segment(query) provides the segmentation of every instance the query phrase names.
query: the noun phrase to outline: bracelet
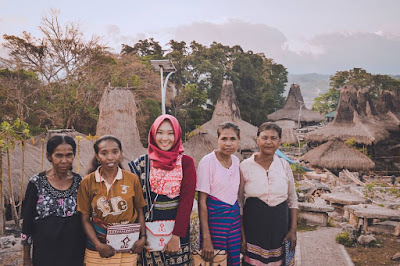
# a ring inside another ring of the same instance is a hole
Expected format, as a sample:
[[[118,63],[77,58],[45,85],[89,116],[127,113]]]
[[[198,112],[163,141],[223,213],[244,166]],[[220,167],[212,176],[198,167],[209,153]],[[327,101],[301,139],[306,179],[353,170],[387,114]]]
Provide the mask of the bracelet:
[[[141,235],[139,235],[139,239],[143,237],[145,237],[146,241],[147,239],[147,235],[145,234]]]

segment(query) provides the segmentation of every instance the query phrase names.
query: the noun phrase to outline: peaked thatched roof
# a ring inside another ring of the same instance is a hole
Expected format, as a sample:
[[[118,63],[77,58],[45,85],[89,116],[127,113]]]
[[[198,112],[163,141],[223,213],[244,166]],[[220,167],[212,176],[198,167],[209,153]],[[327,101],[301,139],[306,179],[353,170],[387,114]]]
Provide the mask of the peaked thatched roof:
[[[189,134],[192,136],[184,144],[187,154],[195,158],[201,158],[208,153],[217,148],[217,129],[219,124],[227,121],[231,121],[238,125],[240,129],[240,141],[239,150],[251,150],[253,151],[257,149],[257,145],[255,141],[257,132],[257,128],[249,123],[241,119],[240,115],[240,111],[237,105],[236,97],[232,81],[228,80],[224,80],[219,100],[218,100],[211,120],[207,122]],[[200,145],[206,140],[209,145]],[[213,147],[211,147],[211,143],[215,143]],[[195,159],[196,164],[199,163]],[[203,134],[209,134],[207,136]]]
[[[304,101],[301,92],[299,84],[292,84],[290,88],[288,96],[287,96],[285,104],[283,108],[267,116],[268,120],[271,121],[287,120],[298,121],[299,117],[299,111],[300,113],[300,122],[313,122],[317,123],[323,121],[325,118],[321,115],[308,109],[303,105]]]
[[[354,138],[357,143],[372,145],[389,137],[389,133],[376,118],[374,115],[376,113],[364,90],[361,90],[357,95],[357,90],[352,86],[344,86],[341,90],[341,96],[337,111],[333,122],[317,130],[310,132],[305,135],[305,140],[312,142],[323,142],[337,138],[344,140]]]
[[[100,136],[105,135],[114,135],[121,141],[124,157],[123,165],[126,169],[128,162],[145,153],[145,149],[140,141],[140,137],[136,122],[136,106],[134,97],[129,88],[109,88],[104,91],[100,104],[99,109],[100,110],[99,119],[97,124],[96,135]]]
[[[392,132],[396,132],[400,131],[400,103],[396,102],[396,93],[391,91],[384,90],[379,96],[377,105],[376,107],[378,114],[377,113],[378,118],[382,124],[387,130]]]
[[[331,140],[308,152],[303,156],[303,159],[311,164],[312,166],[320,168],[325,168],[334,170],[338,170],[347,169],[353,171],[362,171],[366,172],[371,170],[375,165],[373,161],[361,152],[350,146],[340,139],[334,139],[336,140]]]

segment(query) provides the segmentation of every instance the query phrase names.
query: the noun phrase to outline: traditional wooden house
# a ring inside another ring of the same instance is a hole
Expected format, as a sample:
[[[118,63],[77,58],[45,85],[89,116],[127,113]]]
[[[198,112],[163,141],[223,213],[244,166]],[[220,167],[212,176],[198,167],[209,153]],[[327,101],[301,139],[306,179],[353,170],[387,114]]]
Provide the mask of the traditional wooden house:
[[[289,91],[285,104],[283,108],[267,116],[269,122],[270,121],[275,122],[282,127],[296,127],[301,127],[307,125],[315,125],[325,120],[323,116],[305,107],[303,98],[301,92],[299,84],[292,84]]]

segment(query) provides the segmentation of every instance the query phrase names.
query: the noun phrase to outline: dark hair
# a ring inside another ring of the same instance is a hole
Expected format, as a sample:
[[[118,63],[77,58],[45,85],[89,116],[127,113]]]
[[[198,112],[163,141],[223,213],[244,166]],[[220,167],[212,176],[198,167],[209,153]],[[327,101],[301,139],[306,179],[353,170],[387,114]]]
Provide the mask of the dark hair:
[[[282,130],[277,124],[269,122],[265,122],[259,127],[257,133],[257,137],[259,136],[262,131],[269,130],[275,130],[278,134],[279,138],[281,139]]]
[[[223,123],[222,122],[219,126],[218,124],[217,132],[217,136],[219,137],[223,129],[233,129],[237,135],[240,140],[240,130],[238,126],[235,123],[228,121]]]
[[[72,146],[74,157],[76,154],[76,144],[73,138],[69,136],[65,135],[55,135],[48,140],[47,145],[47,149],[46,147],[47,152],[47,156],[49,159],[54,152],[57,147],[62,144],[67,144]]]
[[[97,139],[93,146],[96,155],[97,154],[99,153],[99,144],[104,141],[110,140],[113,141],[118,144],[120,151],[122,151],[122,145],[119,139],[114,136],[110,135],[105,135]],[[92,167],[88,170],[88,174],[94,172],[100,165],[95,155],[92,160]],[[122,170],[122,166],[121,163],[119,163],[119,166]]]

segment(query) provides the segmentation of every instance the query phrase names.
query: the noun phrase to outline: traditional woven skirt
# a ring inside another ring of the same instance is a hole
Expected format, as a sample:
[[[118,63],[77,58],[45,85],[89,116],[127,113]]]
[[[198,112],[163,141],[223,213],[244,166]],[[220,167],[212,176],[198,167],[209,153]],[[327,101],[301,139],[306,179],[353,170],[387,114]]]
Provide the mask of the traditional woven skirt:
[[[217,250],[223,250],[227,251],[228,257],[228,265],[240,265],[240,256],[241,234],[241,228],[240,209],[237,201],[233,206],[224,202],[223,202],[212,196],[208,196],[207,200],[208,218],[208,225],[214,249]]]
[[[84,262],[85,266],[104,265],[111,265],[128,266],[137,265],[137,260],[138,254],[124,253],[117,253],[113,256],[109,258],[101,258],[98,252],[87,249],[86,249]]]
[[[188,225],[188,229],[185,237],[180,237],[181,250],[175,254],[171,255],[167,253],[160,251],[148,252],[144,250],[139,256],[138,261],[138,265],[143,266],[150,266],[158,265],[167,266],[176,265],[187,266],[191,265],[190,237],[189,231],[190,227]],[[166,220],[175,220],[178,206],[179,202],[179,197],[171,199],[164,195],[159,194],[156,201],[154,205],[151,221]],[[154,199],[156,195],[155,193],[151,192],[151,198]]]
[[[243,220],[244,226],[244,230],[247,243],[247,249],[243,258],[243,265],[285,265],[285,256],[283,240],[288,231],[289,223],[289,209],[286,201],[276,206],[269,206],[264,202],[258,198],[248,198],[245,203]]]

